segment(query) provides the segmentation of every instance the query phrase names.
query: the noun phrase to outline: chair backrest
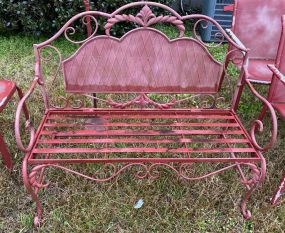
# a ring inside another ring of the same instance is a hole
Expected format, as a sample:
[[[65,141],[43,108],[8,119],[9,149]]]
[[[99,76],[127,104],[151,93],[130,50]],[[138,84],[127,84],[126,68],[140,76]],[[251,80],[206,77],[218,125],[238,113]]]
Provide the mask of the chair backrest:
[[[271,59],[275,59],[276,57],[280,35],[280,27],[281,29],[280,17],[285,14],[285,0],[236,0],[234,10],[234,17],[233,21],[232,30],[243,43],[246,47],[250,49],[249,56],[252,58]]]
[[[285,75],[285,15],[283,15],[282,18],[282,27],[280,41],[279,45],[278,50],[277,56],[275,64],[276,66],[283,75]],[[272,102],[280,102],[285,103],[285,86],[277,77],[273,77],[273,80],[270,89],[269,96],[269,100]]]

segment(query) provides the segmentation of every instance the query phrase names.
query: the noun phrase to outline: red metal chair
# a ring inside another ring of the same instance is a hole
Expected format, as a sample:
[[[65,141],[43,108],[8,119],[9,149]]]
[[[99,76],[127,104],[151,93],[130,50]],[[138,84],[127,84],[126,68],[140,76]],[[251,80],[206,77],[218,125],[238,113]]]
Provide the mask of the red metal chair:
[[[269,65],[269,67],[272,71],[274,75],[273,76],[272,82],[269,93],[268,99],[272,104],[273,107],[280,113],[281,117],[285,120],[285,75],[284,77],[285,71],[285,38],[284,36],[282,42],[283,46],[282,57],[280,65],[280,70],[278,69],[273,65]],[[272,205],[276,205],[279,201],[281,197],[285,190],[285,172],[271,200]],[[285,27],[285,16],[283,18],[284,20],[284,24],[283,24]],[[285,34],[283,31],[283,37]]]
[[[278,53],[276,58],[275,65],[269,65],[270,70],[273,72],[273,76],[272,81],[267,99],[285,121],[285,75],[284,77],[285,71],[285,14],[282,17],[282,28],[281,37],[278,49]],[[276,191],[272,199],[272,203],[273,205],[277,204],[282,194],[285,190],[285,174],[284,174]],[[259,119],[262,120],[267,110],[267,107],[264,107]]]
[[[15,92],[17,91],[20,99],[24,96],[21,90],[14,82],[7,80],[0,80],[0,113],[2,112],[12,97]],[[12,169],[13,165],[12,161],[11,156],[5,143],[3,136],[0,133],[0,153],[2,154],[3,160],[4,163],[7,168]],[[24,106],[24,112],[26,119],[29,119],[29,115],[26,106]]]
[[[249,80],[254,83],[265,84],[271,84],[272,75],[270,71],[267,67],[267,64],[271,63],[272,64],[276,63],[275,59],[277,54],[278,46],[280,35],[280,18],[285,12],[285,1],[275,0],[266,1],[262,0],[236,0],[235,3],[232,30],[227,30],[230,36],[235,40],[238,38],[241,40],[236,43],[242,44],[250,49],[248,69]],[[230,57],[229,58],[226,64],[228,64]],[[240,68],[240,64],[236,66]]]

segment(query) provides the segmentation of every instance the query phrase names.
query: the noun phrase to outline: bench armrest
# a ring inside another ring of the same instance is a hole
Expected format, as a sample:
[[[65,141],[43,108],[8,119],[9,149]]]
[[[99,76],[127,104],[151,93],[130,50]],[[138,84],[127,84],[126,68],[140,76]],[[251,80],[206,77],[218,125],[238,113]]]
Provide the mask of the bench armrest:
[[[22,110],[25,105],[26,101],[33,92],[35,88],[39,83],[39,79],[37,76],[33,81],[29,90],[28,91],[20,101],[17,108],[15,122],[15,131],[16,141],[18,148],[24,152],[28,152],[31,150],[34,143],[35,137],[35,130],[31,123],[30,119],[30,115],[28,112],[28,116],[25,123],[25,129],[29,131],[30,131],[30,138],[29,143],[27,147],[24,146],[22,142],[20,130],[20,118]]]
[[[245,82],[248,86],[250,90],[269,110],[271,117],[272,124],[271,131],[271,136],[269,142],[263,147],[262,147],[257,143],[255,135],[257,130],[259,134],[260,133],[263,132],[264,126],[261,120],[259,119],[255,120],[252,125],[250,130],[250,134],[252,141],[253,144],[256,149],[260,151],[266,151],[272,147],[276,141],[277,135],[277,119],[276,114],[273,107],[272,106],[269,101],[268,101],[256,91],[252,84],[248,79],[247,70],[245,70],[246,75]]]
[[[269,69],[273,72],[274,75],[273,78],[278,78],[281,83],[283,83],[285,86],[285,75],[281,73],[275,65],[268,65]]]

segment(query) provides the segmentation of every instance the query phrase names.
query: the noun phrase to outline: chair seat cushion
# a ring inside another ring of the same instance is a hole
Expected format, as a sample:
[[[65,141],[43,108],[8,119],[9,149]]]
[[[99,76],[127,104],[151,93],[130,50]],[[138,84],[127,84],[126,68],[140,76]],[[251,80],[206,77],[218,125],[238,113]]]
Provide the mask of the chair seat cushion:
[[[269,64],[273,64],[276,62],[273,60],[266,60],[254,59],[250,59],[249,64],[248,70],[249,70],[250,79],[252,82],[269,84],[271,83],[272,75],[272,73],[267,66]]]

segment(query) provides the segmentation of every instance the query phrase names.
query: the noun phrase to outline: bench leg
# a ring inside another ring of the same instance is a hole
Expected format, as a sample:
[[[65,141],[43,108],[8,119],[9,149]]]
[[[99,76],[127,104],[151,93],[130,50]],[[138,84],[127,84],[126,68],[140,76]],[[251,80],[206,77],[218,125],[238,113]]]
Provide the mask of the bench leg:
[[[22,172],[24,184],[27,190],[30,194],[33,200],[36,204],[36,214],[34,218],[34,225],[35,227],[39,227],[42,216],[42,206],[37,193],[35,189],[36,188],[32,186],[31,181],[29,177],[28,169],[28,165],[27,161],[29,156],[29,154],[28,152],[25,158],[24,157],[22,168]]]
[[[258,168],[258,171],[254,169],[252,169],[253,175],[252,183],[251,183],[249,188],[245,193],[242,199],[240,207],[241,207],[241,212],[243,216],[246,220],[250,219],[252,215],[251,214],[247,207],[247,202],[249,201],[250,197],[254,190],[258,188],[258,186],[262,186],[261,185],[264,181],[265,176],[266,172],[266,162],[262,155],[261,154],[262,162],[260,171]],[[259,174],[259,176],[255,178],[254,176],[254,172],[256,174],[257,171]]]
[[[12,169],[13,165],[10,153],[9,152],[3,138],[1,134],[0,135],[0,152],[2,155],[3,161],[5,165],[8,169]]]
[[[241,210],[243,217],[247,220],[251,218],[252,216],[251,212],[250,211],[249,209],[248,211],[247,205],[248,199],[249,201],[250,196],[254,190],[255,190],[257,185],[252,186],[249,190],[247,190],[241,202]]]

